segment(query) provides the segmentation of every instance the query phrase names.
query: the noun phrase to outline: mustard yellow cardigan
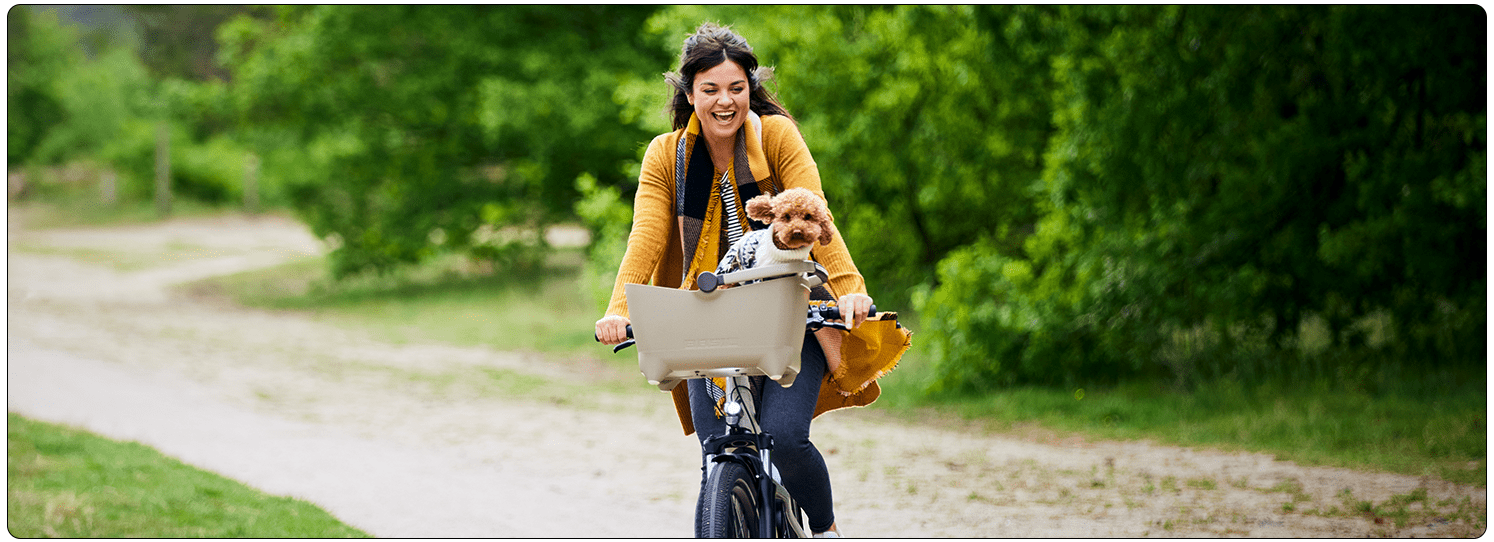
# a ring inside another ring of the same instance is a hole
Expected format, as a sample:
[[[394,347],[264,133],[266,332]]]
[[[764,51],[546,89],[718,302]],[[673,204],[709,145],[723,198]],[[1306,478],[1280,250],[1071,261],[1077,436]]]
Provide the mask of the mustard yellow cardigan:
[[[634,220],[607,311],[608,315],[629,316],[623,285],[633,283],[675,288],[680,287],[684,264],[681,237],[674,214],[676,145],[684,133],[699,134],[699,121],[693,117],[688,127],[654,137],[645,154],[634,204]],[[755,180],[764,181],[776,174],[783,189],[804,188],[824,198],[818,169],[795,123],[783,115],[761,116],[761,144],[756,137],[745,137],[749,166]],[[881,392],[873,380],[886,370],[868,368],[864,371],[840,370],[842,381],[848,373],[865,382],[842,382],[832,386],[832,375],[827,372],[815,414],[847,406],[864,406],[875,400]],[[812,256],[829,272],[831,293],[837,297],[852,293],[866,294],[865,283],[837,230],[830,245],[813,247]],[[674,400],[685,434],[694,433],[686,385],[673,389]],[[750,131],[755,126],[743,126]]]

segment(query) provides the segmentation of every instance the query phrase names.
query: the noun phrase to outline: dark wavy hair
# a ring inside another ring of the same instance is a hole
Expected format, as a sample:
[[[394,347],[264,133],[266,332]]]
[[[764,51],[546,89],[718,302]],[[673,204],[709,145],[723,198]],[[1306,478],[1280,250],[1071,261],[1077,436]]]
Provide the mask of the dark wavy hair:
[[[794,119],[781,104],[775,94],[765,86],[763,82],[772,80],[774,70],[770,67],[761,67],[751,47],[743,37],[726,27],[708,21],[700,25],[695,32],[683,42],[679,71],[663,74],[673,90],[668,107],[674,129],[685,128],[694,109],[687,99],[697,74],[715,67],[730,59],[739,65],[747,75],[749,84],[750,110],[761,116],[777,114]]]

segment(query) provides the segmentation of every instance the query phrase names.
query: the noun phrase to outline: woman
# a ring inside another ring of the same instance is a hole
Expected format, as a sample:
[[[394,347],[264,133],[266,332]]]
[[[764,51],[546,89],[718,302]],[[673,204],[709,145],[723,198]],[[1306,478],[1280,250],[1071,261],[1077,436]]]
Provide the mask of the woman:
[[[636,283],[695,289],[694,279],[703,271],[713,271],[732,239],[743,230],[766,227],[747,219],[740,203],[758,195],[802,186],[823,198],[818,170],[791,116],[763,85],[772,70],[761,67],[746,40],[727,28],[706,22],[684,42],[679,71],[665,76],[674,89],[670,105],[674,131],[655,137],[646,151],[634,206],[634,222],[606,315],[596,323],[596,336],[607,345],[623,342],[628,323],[624,284]],[[801,371],[794,385],[786,389],[770,381],[764,390],[760,412],[764,429],[775,437],[774,461],[787,487],[807,512],[811,530],[821,536],[840,536],[833,515],[830,482],[823,458],[808,438],[811,418],[834,408],[868,405],[880,393],[873,380],[888,368],[851,367],[857,362],[849,358],[831,375],[818,342],[807,337],[801,356]],[[844,314],[854,315],[849,327],[859,326],[866,320],[872,301],[838,231],[830,245],[816,246],[811,255],[830,272],[829,286]],[[698,431],[702,440],[725,429],[700,378],[672,391],[686,435]]]

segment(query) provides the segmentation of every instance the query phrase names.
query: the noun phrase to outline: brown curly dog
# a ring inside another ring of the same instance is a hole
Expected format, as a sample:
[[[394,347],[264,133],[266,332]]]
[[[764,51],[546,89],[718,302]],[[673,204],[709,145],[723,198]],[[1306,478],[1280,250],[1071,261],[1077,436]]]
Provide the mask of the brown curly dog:
[[[746,212],[749,218],[768,224],[773,230],[772,240],[779,250],[792,250],[807,247],[817,242],[822,246],[830,244],[833,238],[834,227],[825,201],[805,188],[791,188],[772,196],[764,194],[747,201]]]
[[[783,261],[808,259],[810,250],[816,242],[822,246],[831,244],[835,230],[825,200],[805,188],[791,188],[773,196],[761,195],[753,198],[747,202],[746,211],[749,218],[769,224],[774,251],[765,246],[759,245],[756,261],[760,265]],[[842,358],[841,345],[843,340],[842,332],[829,328],[823,328],[814,333],[825,354],[827,368],[832,379],[839,377]],[[828,298],[829,292],[825,289],[824,293]]]

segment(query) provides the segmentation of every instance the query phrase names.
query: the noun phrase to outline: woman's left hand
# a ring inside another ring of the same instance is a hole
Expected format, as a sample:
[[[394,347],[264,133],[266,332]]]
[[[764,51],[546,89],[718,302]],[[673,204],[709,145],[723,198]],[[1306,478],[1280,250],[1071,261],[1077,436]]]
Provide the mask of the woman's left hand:
[[[837,304],[842,316],[848,327],[854,329],[863,323],[867,318],[873,303],[872,298],[864,294],[852,293],[841,297]]]

